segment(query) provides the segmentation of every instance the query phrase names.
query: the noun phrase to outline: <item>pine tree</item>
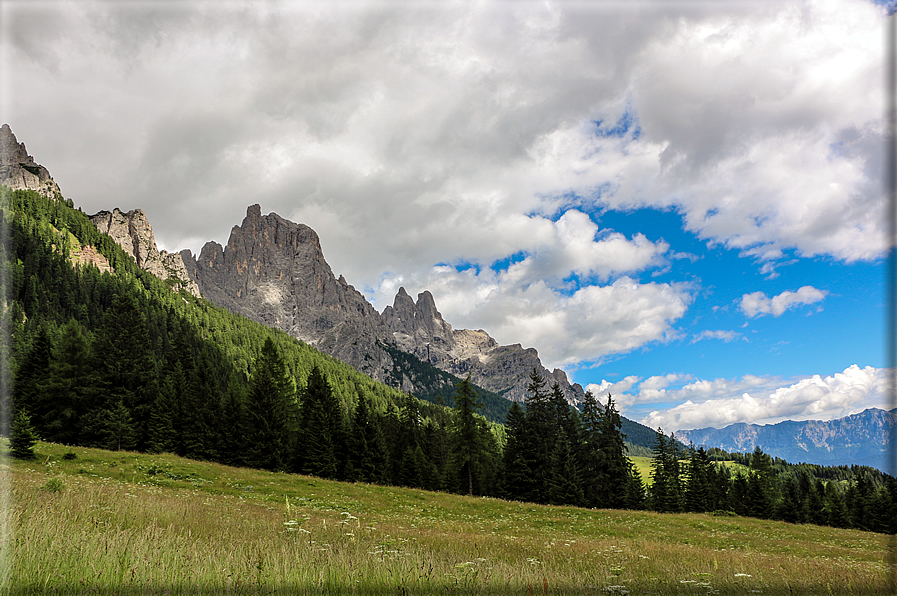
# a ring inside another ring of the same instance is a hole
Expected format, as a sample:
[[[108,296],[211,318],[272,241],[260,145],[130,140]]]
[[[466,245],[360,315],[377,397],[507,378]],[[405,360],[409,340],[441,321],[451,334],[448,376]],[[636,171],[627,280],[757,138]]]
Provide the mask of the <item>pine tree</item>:
[[[625,493],[621,488],[625,486],[629,478],[631,465],[626,455],[625,435],[620,431],[622,422],[611,395],[607,395],[608,400],[598,418],[597,437],[598,448],[601,455],[599,482],[603,489],[599,493],[601,501],[601,507],[620,508],[625,504]]]
[[[454,466],[461,474],[461,481],[468,495],[473,495],[474,487],[474,471],[483,450],[483,446],[475,413],[482,405],[477,400],[468,374],[467,378],[458,383],[455,394],[455,412],[453,429],[452,458]]]
[[[585,506],[585,499],[582,484],[579,474],[579,468],[576,461],[573,448],[566,433],[559,433],[552,454],[552,470],[549,488],[549,503],[557,505]]]
[[[506,444],[503,452],[502,469],[502,493],[507,499],[522,501],[535,492],[534,480],[530,461],[526,458],[529,454],[527,449],[528,443],[532,438],[527,435],[527,429],[525,413],[517,402],[513,402],[506,416],[505,428],[506,432]]]
[[[180,418],[177,389],[178,385],[178,378],[182,384],[184,377],[180,363],[176,363],[176,369],[165,376],[162,383],[153,408],[151,412],[148,428],[147,450],[152,453],[174,453],[178,450],[179,436],[177,429],[177,422]]]
[[[22,359],[15,376],[13,388],[13,418],[21,411],[27,412],[29,416],[34,415],[40,397],[44,390],[44,385],[52,357],[53,342],[47,324],[41,324],[38,329],[30,348]]]
[[[683,508],[679,460],[679,449],[674,436],[667,438],[661,429],[658,429],[654,446],[651,465],[652,473],[652,485],[650,494],[653,510],[661,512],[680,512]]]
[[[748,516],[764,519],[772,518],[774,511],[774,506],[777,500],[774,490],[774,473],[770,456],[764,453],[758,445],[751,455],[750,466],[751,472],[745,497],[747,512]]]
[[[59,338],[54,347],[47,377],[46,390],[39,408],[44,437],[49,441],[72,445],[78,443],[80,431],[80,417],[84,410],[85,393],[89,386],[90,370],[90,342],[82,326],[76,320],[72,319],[60,329]]]
[[[131,429],[125,434],[134,438],[136,449],[145,449],[151,408],[155,402],[158,390],[158,381],[146,319],[133,293],[123,292],[115,297],[111,306],[104,314],[102,324],[92,345],[92,398],[86,408],[88,421],[84,429],[89,439],[96,445],[111,434],[122,434],[121,428],[109,429],[102,426],[116,419],[120,424],[123,419],[116,411],[121,404],[129,414]]]
[[[24,410],[17,412],[10,429],[10,446],[12,456],[21,459],[29,459],[34,458],[34,453],[33,448],[38,439],[38,435],[31,423],[29,415]]]
[[[281,355],[271,339],[267,338],[253,367],[247,405],[246,463],[250,466],[269,470],[280,471],[287,469],[292,449],[291,435],[289,425],[291,405],[294,399],[292,383]]]
[[[522,496],[525,500],[540,503],[548,503],[552,468],[551,457],[558,435],[557,412],[545,387],[545,381],[535,367],[531,372],[525,400],[526,412],[526,440],[522,443],[521,457],[529,464],[533,479],[531,493]]]
[[[301,468],[303,473],[325,478],[336,478],[338,471],[338,462],[335,441],[338,428],[342,426],[339,408],[329,383],[319,367],[315,365],[308,378],[301,405],[300,424],[300,446]]]
[[[704,447],[696,450],[693,444],[688,447],[689,462],[686,474],[685,510],[691,512],[703,512],[708,510],[710,499],[710,478],[712,473],[711,464]]]

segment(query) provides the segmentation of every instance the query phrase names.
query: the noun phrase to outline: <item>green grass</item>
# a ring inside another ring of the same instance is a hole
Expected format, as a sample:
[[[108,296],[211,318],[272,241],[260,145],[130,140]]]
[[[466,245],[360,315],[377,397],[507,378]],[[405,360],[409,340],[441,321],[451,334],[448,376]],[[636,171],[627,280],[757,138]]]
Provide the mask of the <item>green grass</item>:
[[[887,537],[865,532],[698,514],[664,515],[653,513],[552,507],[370,485],[332,482],[304,476],[268,473],[182,459],[175,456],[126,453],[39,443],[35,461],[3,461],[1,473],[11,493],[6,518],[12,534],[4,536],[0,560],[1,594],[523,594],[888,594],[887,571],[883,558]]]

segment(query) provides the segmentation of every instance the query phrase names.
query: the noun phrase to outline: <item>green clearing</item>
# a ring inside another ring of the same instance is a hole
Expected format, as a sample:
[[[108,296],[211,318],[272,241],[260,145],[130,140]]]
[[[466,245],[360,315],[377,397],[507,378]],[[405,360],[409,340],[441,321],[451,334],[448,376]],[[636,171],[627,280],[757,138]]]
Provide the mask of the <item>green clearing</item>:
[[[192,461],[170,455],[150,455],[39,443],[35,461],[4,460],[0,471],[11,498],[5,517],[12,534],[2,541],[2,594],[683,594],[889,594],[885,549],[888,536],[865,532],[734,517],[553,507],[381,486],[335,482]]]

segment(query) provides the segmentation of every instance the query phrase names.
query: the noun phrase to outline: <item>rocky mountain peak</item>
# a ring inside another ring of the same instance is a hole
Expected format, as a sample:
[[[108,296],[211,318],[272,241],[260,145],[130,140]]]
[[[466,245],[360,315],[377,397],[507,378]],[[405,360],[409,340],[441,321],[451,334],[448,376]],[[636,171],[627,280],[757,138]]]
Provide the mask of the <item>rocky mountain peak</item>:
[[[123,250],[134,258],[138,266],[165,281],[169,281],[173,290],[177,292],[182,288],[197,297],[200,295],[200,290],[188,273],[181,255],[158,250],[152,228],[143,211],[139,209],[124,212],[116,208],[111,211],[100,211],[89,218],[99,230],[113,238]]]
[[[33,190],[46,197],[53,198],[61,195],[61,191],[47,169],[34,161],[33,157],[29,155],[24,143],[19,143],[8,124],[3,124],[0,128],[0,183],[14,190]]]
[[[377,342],[389,341],[389,334],[382,324],[378,312],[342,277],[336,278],[324,257],[318,235],[308,226],[289,221],[274,213],[263,216],[259,205],[251,205],[241,225],[233,227],[226,248],[215,242],[206,243],[197,259],[188,251],[182,251],[189,272],[206,297],[218,305],[251,319],[282,330],[354,366],[360,371],[382,380],[388,357]]]
[[[431,291],[419,292],[416,302],[403,287],[399,289],[391,306],[387,306],[381,314],[341,276],[337,279],[326,262],[318,235],[308,226],[288,221],[273,213],[264,216],[259,205],[249,206],[242,224],[233,228],[226,247],[214,242],[206,243],[197,259],[188,251],[181,252],[188,270],[205,296],[218,305],[259,322],[281,329],[379,380],[384,380],[405,390],[414,390],[412,383],[401,371],[386,348],[391,345],[456,376],[471,374],[474,383],[513,400],[523,401],[530,372],[536,367],[550,384],[558,382],[571,402],[580,402],[585,394],[579,385],[570,385],[563,370],[549,371],[542,366],[536,350],[515,345],[502,347],[484,331],[454,330],[438,310]]]

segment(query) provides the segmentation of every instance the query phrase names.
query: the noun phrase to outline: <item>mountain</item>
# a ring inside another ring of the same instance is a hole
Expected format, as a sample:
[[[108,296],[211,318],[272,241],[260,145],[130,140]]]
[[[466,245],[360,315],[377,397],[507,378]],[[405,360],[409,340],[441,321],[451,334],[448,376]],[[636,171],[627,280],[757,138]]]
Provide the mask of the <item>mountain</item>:
[[[404,372],[394,355],[395,348],[453,375],[463,377],[469,374],[476,385],[514,401],[524,400],[530,373],[535,367],[550,384],[557,382],[571,403],[581,402],[585,394],[581,386],[569,382],[564,372],[558,369],[550,371],[543,367],[534,348],[525,349],[519,345],[501,346],[484,331],[456,330],[441,317],[431,292],[421,292],[416,302],[401,287],[392,306],[387,306],[381,314],[351,285],[341,276],[337,278],[326,261],[317,235],[310,227],[287,220],[274,213],[262,215],[260,205],[249,206],[242,225],[233,227],[226,248],[215,242],[206,243],[197,257],[187,250],[181,252],[187,271],[204,295],[216,304],[248,318],[282,330],[347,363],[374,378],[405,390],[416,390],[415,380]]]
[[[102,232],[109,236],[129,255],[134,258],[138,266],[166,282],[176,292],[182,289],[199,298],[200,292],[198,287],[188,274],[181,255],[158,250],[156,244],[152,228],[143,211],[138,209],[123,213],[116,207],[112,212],[102,211],[90,217],[91,222]]]
[[[770,425],[760,425],[737,423],[722,429],[709,428],[678,431],[677,435],[680,440],[693,442],[696,446],[715,447],[734,452],[749,452],[758,446],[765,452],[793,463],[801,462],[832,466],[849,464],[864,465],[884,470],[886,462],[886,455],[894,440],[897,427],[897,409],[889,411],[873,408],[860,413],[829,421],[786,421]]]
[[[0,184],[8,187],[12,190],[33,190],[48,198],[53,198],[61,195],[61,191],[47,169],[34,161],[27,151],[24,143],[18,143],[8,124],[3,124],[0,128]]]

